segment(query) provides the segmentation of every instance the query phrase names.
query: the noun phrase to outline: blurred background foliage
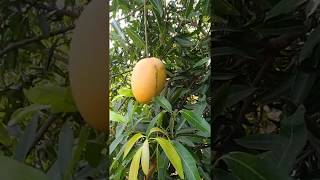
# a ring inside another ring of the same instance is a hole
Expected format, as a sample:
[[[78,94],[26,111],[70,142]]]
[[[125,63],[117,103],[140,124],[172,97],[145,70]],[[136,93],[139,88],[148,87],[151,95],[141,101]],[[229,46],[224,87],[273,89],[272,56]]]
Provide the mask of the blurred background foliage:
[[[106,175],[107,157],[106,134],[98,133],[84,123],[74,104],[70,93],[67,67],[69,46],[75,21],[89,1],[85,0],[68,0],[46,1],[24,0],[1,0],[0,5],[0,151],[1,155],[0,166],[0,179],[16,180],[27,179],[105,179]]]
[[[131,166],[139,169],[139,163],[132,166],[131,161],[134,155],[139,153],[139,149],[146,140],[150,143],[150,167],[155,166],[145,178],[149,179],[180,179],[182,174],[178,167],[180,157],[182,164],[185,179],[210,179],[210,148],[211,92],[210,82],[211,78],[210,41],[210,28],[211,22],[209,6],[209,0],[181,0],[177,1],[165,0],[152,0],[148,1],[138,0],[134,1],[112,0],[110,4],[110,50],[109,54],[110,60],[110,126],[109,153],[112,160],[109,172],[111,179],[124,179],[128,176]],[[162,60],[166,67],[168,78],[165,88],[150,104],[143,105],[136,102],[132,94],[130,84],[131,72],[135,63],[147,56],[156,57]],[[165,147],[162,151],[163,146],[169,147],[170,151],[174,151],[178,154],[166,154]],[[167,138],[171,141],[164,141],[165,145],[161,144],[157,138]],[[137,169],[139,180],[144,177],[143,171]],[[153,131],[158,131],[145,138],[138,134],[146,135]],[[130,151],[126,157],[122,156],[124,151]],[[128,144],[133,144],[132,150],[128,148]],[[144,17],[144,12],[146,12],[146,23]],[[146,55],[146,48],[149,53]]]
[[[242,1],[230,0],[215,0],[213,6],[212,48],[214,108],[213,135],[213,158],[214,170],[213,174],[215,179],[271,179],[275,180],[290,179],[319,179],[320,158],[319,109],[319,44],[320,40],[319,9],[319,1],[311,0],[260,0],[256,1],[246,0]]]

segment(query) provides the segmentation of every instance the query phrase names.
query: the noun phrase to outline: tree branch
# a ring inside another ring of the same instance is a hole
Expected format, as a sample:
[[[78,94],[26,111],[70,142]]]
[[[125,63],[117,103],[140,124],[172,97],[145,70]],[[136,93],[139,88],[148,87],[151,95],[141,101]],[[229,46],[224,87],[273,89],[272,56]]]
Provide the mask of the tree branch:
[[[57,31],[52,32],[48,35],[42,35],[35,37],[34,37],[27,39],[16,42],[11,43],[0,51],[0,57],[1,57],[7,53],[12,50],[17,49],[29,44],[40,41],[47,38],[61,34],[62,34],[74,29],[75,26],[73,24],[72,26],[61,29]]]

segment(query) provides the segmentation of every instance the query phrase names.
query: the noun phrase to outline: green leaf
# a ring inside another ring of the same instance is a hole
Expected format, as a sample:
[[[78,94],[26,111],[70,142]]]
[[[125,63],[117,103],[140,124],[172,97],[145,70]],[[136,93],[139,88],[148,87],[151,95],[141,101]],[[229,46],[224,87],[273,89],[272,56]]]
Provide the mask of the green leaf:
[[[182,47],[190,47],[194,46],[194,42],[192,42],[192,41],[185,37],[176,37],[174,38],[177,43]]]
[[[116,140],[115,138],[109,146],[109,155],[111,155],[116,148],[124,138],[124,137],[128,136],[125,134],[121,134],[120,136],[116,137]]]
[[[183,118],[187,120],[193,127],[205,132],[209,134],[210,134],[210,124],[203,118],[191,111],[189,110],[184,109],[180,110],[181,115],[182,113]]]
[[[319,44],[320,40],[320,25],[318,25],[312,32],[308,37],[306,42],[304,44],[301,50],[299,59],[300,63],[308,58],[310,58],[314,51],[315,47]]]
[[[151,128],[148,134],[149,137],[152,133],[156,132],[160,132],[167,136],[168,137],[167,133],[163,130],[157,127],[152,127],[154,128]]]
[[[215,5],[213,6],[215,14],[220,16],[229,15],[238,15],[240,14],[236,8],[226,0],[216,0],[215,3]]]
[[[156,98],[155,96],[155,102],[158,104],[168,112],[172,112],[172,107],[170,103],[165,97],[161,96],[157,96]]]
[[[140,138],[145,137],[140,133],[138,133],[136,134],[129,139],[125,146],[124,150],[123,159],[125,158],[130,151],[133,146]]]
[[[209,64],[210,60],[210,58],[208,57],[206,57],[202,59],[193,65],[193,68],[200,67],[205,64]]]
[[[5,180],[20,180],[24,179],[41,180],[48,180],[48,179],[45,174],[40,171],[36,169],[14,160],[8,157],[2,156],[0,156],[0,179]]]
[[[27,127],[24,132],[21,136],[17,145],[14,158],[15,159],[19,161],[24,161],[28,152],[29,151],[36,136],[36,132],[38,124],[39,118],[39,114],[35,114],[32,119],[32,120]]]
[[[122,123],[126,122],[125,117],[124,119],[124,115],[123,117],[122,115],[111,110],[109,112],[109,117],[110,121],[113,121]]]
[[[50,106],[54,112],[73,112],[77,111],[77,109],[72,98],[71,92],[69,88],[62,87],[50,84],[46,84],[46,85],[37,86],[24,91],[25,96],[26,96],[29,101],[35,104],[47,105],[51,105]]]
[[[177,142],[173,142],[174,145],[177,151],[181,158],[182,159],[183,167],[185,174],[186,179],[195,180],[199,180],[201,179],[198,171],[195,159],[193,157],[189,151],[181,144]]]
[[[221,159],[225,161],[232,172],[232,173],[236,175],[241,179],[245,179],[266,180],[288,180],[290,179],[286,172],[282,171],[275,166],[272,161],[270,161],[266,159],[264,159],[259,156],[241,152],[232,152],[223,156]]]
[[[139,35],[129,28],[128,29],[127,27],[126,32],[131,39],[135,45],[136,46],[141,49],[144,49],[145,45],[145,43]]]
[[[67,120],[67,122],[65,122],[61,129],[59,136],[59,142],[58,157],[57,162],[59,169],[59,171],[63,177],[68,167],[71,163],[72,158],[73,142],[74,138],[73,136],[73,132],[70,126],[70,124]]]
[[[220,180],[238,180],[240,179],[232,174],[220,169],[214,169],[212,175],[213,173],[213,179]]]
[[[141,157],[141,163],[142,169],[145,175],[147,175],[149,171],[149,164],[150,158],[149,147],[149,143],[147,138],[144,143],[143,142]]]
[[[136,152],[133,158],[131,163],[129,172],[129,176],[128,180],[137,180],[138,173],[139,169],[140,160],[142,148],[139,148]]]
[[[91,166],[96,168],[99,164],[100,163],[102,158],[102,154],[101,152],[105,145],[98,142],[92,141],[90,141],[87,143],[85,155],[85,159],[87,160],[90,165]]]
[[[150,0],[151,3],[153,7],[157,12],[160,16],[161,18],[163,15],[163,8],[162,1],[160,0]]]
[[[166,180],[165,178],[167,174],[167,169],[169,162],[168,158],[167,158],[165,153],[163,151],[160,155],[158,148],[157,149],[157,162],[158,178],[160,180]]]
[[[293,12],[294,10],[305,2],[307,1],[305,0],[282,0],[274,6],[271,10],[266,13],[266,20],[283,14],[287,14]]]
[[[225,83],[219,88],[215,94],[216,94],[214,103],[213,108],[214,106],[214,119],[222,113],[224,112],[226,104],[228,99],[229,93],[231,83],[230,81],[226,83]]]
[[[126,97],[134,97],[134,96],[131,89],[129,88],[122,88],[118,90],[118,94]]]
[[[5,125],[1,122],[0,123],[0,143],[6,146],[9,146],[11,143],[11,138]]]
[[[146,134],[149,134],[151,128],[153,128],[157,122],[161,122],[164,116],[165,112],[163,111],[161,111],[158,115],[153,118],[149,124],[147,129]]]
[[[9,123],[8,121],[8,126],[11,126],[17,123],[36,112],[45,109],[50,108],[50,106],[48,105],[33,104],[22,108],[17,109],[11,116]]]
[[[249,96],[255,92],[257,88],[250,87],[246,86],[231,86],[230,88],[230,92],[233,92],[229,94],[226,104],[226,107],[230,107],[245,99],[245,98]]]
[[[181,179],[184,179],[184,174],[182,165],[181,160],[179,155],[170,141],[159,137],[160,138],[155,138],[155,139],[160,145],[163,150],[170,161],[172,165],[173,165],[176,170],[178,174]]]
[[[190,15],[193,9],[194,1],[195,0],[188,0],[186,6],[186,13],[185,14],[186,18],[190,18]]]

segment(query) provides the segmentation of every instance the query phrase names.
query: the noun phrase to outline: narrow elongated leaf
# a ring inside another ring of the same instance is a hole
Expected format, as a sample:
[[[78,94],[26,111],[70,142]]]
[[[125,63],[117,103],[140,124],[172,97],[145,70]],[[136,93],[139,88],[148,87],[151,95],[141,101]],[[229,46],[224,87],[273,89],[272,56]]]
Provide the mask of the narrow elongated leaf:
[[[272,161],[267,160],[269,159],[264,159],[259,156],[241,152],[231,152],[231,153],[224,155],[221,159],[225,161],[231,171],[241,179],[270,180],[268,179],[276,180],[288,180],[290,179],[286,172],[282,171],[275,166]]]
[[[109,113],[110,118],[108,118],[112,121],[123,123],[126,122],[125,118],[120,114],[110,110]]]
[[[181,179],[184,179],[184,174],[182,165],[180,156],[179,155],[170,141],[163,138],[155,138],[155,139],[160,145],[163,150],[170,161],[172,165],[173,165],[176,170],[178,174]]]
[[[184,109],[179,112],[182,114],[183,118],[187,120],[193,127],[205,132],[209,133],[210,135],[210,124],[204,119],[198,115],[189,110]]]
[[[109,155],[111,155],[115,149],[120,143],[126,135],[127,134],[121,134],[120,136],[116,137],[116,140],[115,138],[109,146]]]
[[[0,123],[0,143],[6,146],[8,146],[11,142],[11,138],[5,125],[1,122]]]
[[[141,49],[144,49],[145,43],[139,35],[129,28],[128,29],[127,27],[126,32],[136,46]]]
[[[282,0],[277,4],[269,11],[268,11],[266,15],[266,19],[269,19],[278,16],[278,15],[287,14],[294,11],[296,8],[303,4],[306,0]]]
[[[21,180],[25,179],[40,180],[49,180],[44,173],[36,169],[19,162],[8,157],[2,156],[0,156],[0,179],[3,180]]]
[[[147,138],[144,143],[143,142],[141,157],[141,163],[142,169],[145,175],[147,175],[149,171],[150,154],[149,151],[149,143]]]
[[[35,138],[36,134],[37,126],[38,126],[39,114],[35,114],[32,119],[32,120],[25,130],[23,134],[19,140],[18,145],[17,145],[14,158],[19,161],[24,161],[25,158]]]
[[[138,173],[139,169],[140,160],[142,148],[139,148],[136,152],[133,158],[131,163],[129,172],[129,176],[128,180],[137,180]]]
[[[165,97],[161,96],[157,96],[156,98],[155,96],[155,102],[158,104],[167,111],[170,112],[172,112],[172,107],[170,103]]]
[[[37,86],[23,91],[25,95],[29,101],[35,104],[48,105],[52,108],[53,111],[58,112],[73,112],[77,111],[77,109],[74,103],[71,93],[70,89],[65,87],[61,87],[56,85],[50,84],[44,84],[46,85]]]
[[[125,158],[130,151],[133,146],[139,139],[143,137],[144,136],[140,133],[135,134],[133,137],[132,136],[126,144],[124,150],[123,159]]]
[[[59,170],[62,176],[63,175],[64,177],[64,174],[68,167],[71,162],[72,158],[73,142],[74,137],[73,136],[73,132],[70,126],[69,122],[65,122],[63,126],[59,135],[58,160],[57,158]]]
[[[151,3],[154,9],[159,13],[160,17],[164,16],[163,15],[163,9],[162,0],[150,0]]]
[[[178,142],[173,142],[174,145],[176,149],[182,160],[183,166],[183,167],[185,174],[186,179],[191,180],[199,180],[201,179],[199,174],[195,159],[193,157],[189,151],[181,144]]]
[[[244,86],[234,86],[230,87],[230,92],[234,92],[235,93],[230,93],[227,100],[226,105],[226,107],[230,107],[245,99],[247,97],[254,93],[256,90],[256,88]]]
[[[48,105],[33,104],[22,108],[17,109],[11,116],[9,123],[8,121],[8,126],[11,126],[19,122],[27,117],[40,110],[47,109],[51,107]]]
[[[158,178],[160,180],[166,180],[165,178],[167,174],[167,169],[169,162],[169,161],[164,152],[163,151],[160,155],[160,153],[157,148],[157,162]]]
[[[302,48],[299,59],[300,63],[301,62],[305,60],[311,56],[316,46],[319,44],[320,40],[320,25],[318,25],[309,36],[307,40]]]
[[[161,111],[159,114],[152,119],[148,126],[146,133],[149,134],[150,130],[150,129],[154,127],[156,123],[162,121],[162,120],[164,116],[164,111]]]
[[[157,127],[153,127],[155,128],[151,128],[149,133],[148,134],[149,137],[152,133],[156,132],[160,132],[165,135],[168,136],[166,132],[163,130]]]

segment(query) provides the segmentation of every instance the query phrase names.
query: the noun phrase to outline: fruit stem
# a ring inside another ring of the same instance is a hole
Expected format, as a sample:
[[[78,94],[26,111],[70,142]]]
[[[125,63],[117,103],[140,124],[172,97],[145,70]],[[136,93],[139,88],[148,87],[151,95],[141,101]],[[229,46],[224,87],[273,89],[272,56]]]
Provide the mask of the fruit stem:
[[[145,57],[148,57],[148,44],[147,29],[147,11],[146,4],[146,0],[144,0],[144,24],[145,38]]]

